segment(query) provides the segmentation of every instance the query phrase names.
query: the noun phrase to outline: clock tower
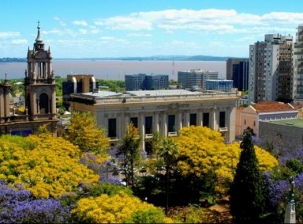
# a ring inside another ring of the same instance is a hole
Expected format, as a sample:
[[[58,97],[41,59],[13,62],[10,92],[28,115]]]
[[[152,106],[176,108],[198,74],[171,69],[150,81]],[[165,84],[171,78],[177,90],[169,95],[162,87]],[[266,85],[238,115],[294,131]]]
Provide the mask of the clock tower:
[[[45,50],[45,46],[41,37],[40,30],[40,22],[38,22],[37,31],[37,36],[32,50],[28,49],[27,58],[27,69],[25,72],[25,104],[26,112],[30,121],[50,120],[50,123],[53,123],[52,126],[57,122],[56,111],[56,92],[55,75],[52,69],[52,57],[50,49]]]

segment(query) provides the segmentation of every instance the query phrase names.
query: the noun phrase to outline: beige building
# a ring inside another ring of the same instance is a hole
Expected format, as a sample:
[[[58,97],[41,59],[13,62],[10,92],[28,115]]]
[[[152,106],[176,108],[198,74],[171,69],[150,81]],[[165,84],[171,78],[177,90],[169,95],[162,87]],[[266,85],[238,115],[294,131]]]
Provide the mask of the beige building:
[[[227,141],[232,142],[235,138],[235,107],[238,96],[234,93],[211,93],[193,92],[180,89],[174,90],[161,90],[139,91],[128,91],[124,93],[118,93],[106,91],[102,91],[86,93],[71,94],[71,100],[70,104],[71,112],[76,111],[90,112],[97,118],[98,126],[103,126],[107,131],[108,136],[113,144],[124,136],[126,129],[126,125],[132,122],[139,130],[141,136],[143,136],[143,143],[142,148],[144,149],[149,146],[146,145],[151,138],[154,131],[158,131],[164,137],[177,135],[179,130],[185,127],[192,125],[207,126],[214,130],[220,131]]]
[[[40,27],[38,24],[38,33],[35,41],[33,50],[28,49],[27,56],[27,69],[25,73],[24,85],[25,109],[22,113],[16,105],[10,103],[10,99],[9,95],[10,85],[6,74],[5,77],[4,83],[0,84],[0,134],[25,135],[37,133],[39,127],[44,124],[49,124],[48,127],[51,132],[56,136],[56,124],[58,121],[56,115],[56,91],[55,76],[52,69],[52,58],[50,49],[46,50],[40,34]]]
[[[285,104],[280,102],[272,101],[262,101],[256,104],[253,104],[247,107],[241,107],[237,108],[236,113],[236,129],[235,133],[237,137],[241,138],[244,130],[249,127],[253,129],[257,137],[259,137],[259,133],[261,128],[259,127],[260,121],[270,121],[290,119],[294,119],[298,117],[298,110],[290,104]]]

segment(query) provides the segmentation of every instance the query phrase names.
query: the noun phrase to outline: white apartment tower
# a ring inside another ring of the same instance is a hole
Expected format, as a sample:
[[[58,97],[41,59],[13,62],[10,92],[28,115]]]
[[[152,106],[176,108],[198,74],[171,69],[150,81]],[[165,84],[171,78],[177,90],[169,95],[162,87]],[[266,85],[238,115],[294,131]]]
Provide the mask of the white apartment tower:
[[[298,26],[296,36],[296,42],[294,43],[293,62],[293,71],[294,77],[293,81],[294,85],[293,92],[293,96],[295,103],[299,103],[302,104],[303,102],[303,24],[302,24]]]
[[[265,100],[276,100],[289,101],[292,97],[292,40],[292,36],[283,36],[279,34],[266,34],[264,40],[260,42],[259,41],[249,46],[249,92],[248,99],[250,103],[254,102],[255,103]]]

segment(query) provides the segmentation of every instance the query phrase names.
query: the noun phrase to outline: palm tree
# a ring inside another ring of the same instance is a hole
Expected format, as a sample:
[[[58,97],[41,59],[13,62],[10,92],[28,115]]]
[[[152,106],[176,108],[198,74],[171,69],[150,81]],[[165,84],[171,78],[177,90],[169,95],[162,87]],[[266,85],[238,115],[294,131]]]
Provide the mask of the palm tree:
[[[171,167],[175,164],[175,163],[179,154],[179,150],[177,145],[171,138],[167,138],[162,141],[162,145],[159,148],[159,153],[160,157],[162,157],[164,161],[166,170],[166,202],[165,213],[167,216],[168,210],[168,198],[169,192],[168,194],[169,185],[168,187],[169,181],[169,175]]]

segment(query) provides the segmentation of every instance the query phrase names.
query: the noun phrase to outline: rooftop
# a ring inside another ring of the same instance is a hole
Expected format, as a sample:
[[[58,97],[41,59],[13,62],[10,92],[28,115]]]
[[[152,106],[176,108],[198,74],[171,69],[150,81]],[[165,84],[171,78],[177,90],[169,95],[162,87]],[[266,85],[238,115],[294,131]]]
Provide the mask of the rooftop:
[[[135,91],[129,91],[125,92],[133,96],[171,96],[188,95],[197,95],[201,94],[198,92],[194,92],[182,89],[175,89],[171,90],[153,90]]]
[[[251,105],[255,110],[259,112],[274,111],[283,111],[292,110],[296,110],[292,105],[274,101],[266,101]]]
[[[237,100],[238,98],[235,92],[227,92],[229,93],[212,91],[210,92],[190,91],[182,89],[173,89],[169,90],[151,90],[131,91],[127,91],[123,93],[120,93],[108,91],[100,91],[85,93],[75,93],[71,94],[72,101],[77,101],[82,102],[86,101],[94,104],[97,103],[108,103],[119,102],[123,99],[123,102],[131,102],[139,102],[146,101],[144,102],[151,101],[149,102],[158,101],[170,101],[189,100],[210,99],[208,100],[220,99]]]
[[[263,121],[259,121],[262,122],[268,122],[274,124],[286,126],[292,126],[300,128],[303,128],[303,119],[299,118],[297,119],[283,119],[279,120]]]

